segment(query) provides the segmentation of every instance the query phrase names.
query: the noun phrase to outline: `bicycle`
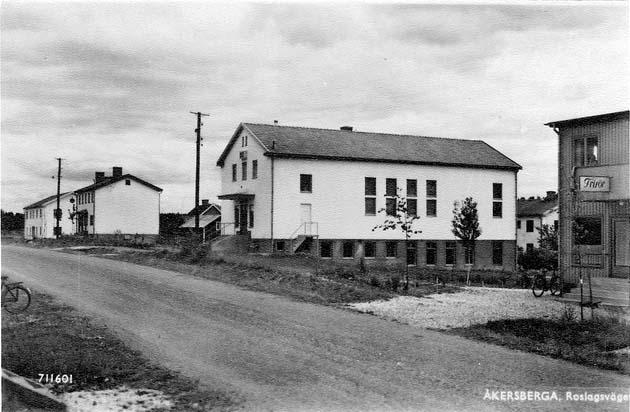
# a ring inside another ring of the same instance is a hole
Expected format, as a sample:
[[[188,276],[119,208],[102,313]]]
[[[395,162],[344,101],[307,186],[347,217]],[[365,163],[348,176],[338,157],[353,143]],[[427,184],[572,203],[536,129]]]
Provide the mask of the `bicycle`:
[[[536,274],[534,277],[532,285],[532,292],[535,297],[539,297],[543,295],[545,291],[550,291],[551,295],[555,296],[560,294],[561,288],[560,277],[554,271],[549,281],[547,281],[547,274],[546,270]]]
[[[1,306],[10,313],[13,314],[19,313],[25,311],[30,306],[31,300],[31,293],[29,289],[21,284],[23,282],[7,282],[8,276],[1,276]]]

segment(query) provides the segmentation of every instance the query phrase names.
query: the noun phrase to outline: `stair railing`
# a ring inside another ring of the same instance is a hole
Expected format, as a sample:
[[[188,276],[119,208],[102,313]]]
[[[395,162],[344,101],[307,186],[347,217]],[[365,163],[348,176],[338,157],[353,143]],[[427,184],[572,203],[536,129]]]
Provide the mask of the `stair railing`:
[[[318,237],[318,222],[310,221],[302,222],[294,231],[289,237],[290,243],[290,250],[292,253],[295,242],[300,235],[307,236]]]

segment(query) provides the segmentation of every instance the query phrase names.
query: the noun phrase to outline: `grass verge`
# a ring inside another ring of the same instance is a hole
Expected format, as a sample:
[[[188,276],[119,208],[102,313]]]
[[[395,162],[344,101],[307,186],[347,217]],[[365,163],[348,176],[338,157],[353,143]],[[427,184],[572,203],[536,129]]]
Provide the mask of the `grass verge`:
[[[175,411],[183,411],[211,409],[228,410],[235,406],[235,401],[225,392],[201,388],[198,382],[151,363],[139,353],[127,347],[105,327],[82,315],[70,307],[58,303],[49,296],[37,293],[30,307],[25,313],[14,315],[2,314],[2,367],[39,382],[39,374],[63,374],[72,375],[74,383],[52,383],[51,390],[57,394],[76,391],[114,389],[124,385],[133,389],[153,389],[161,391],[172,398]]]
[[[581,322],[571,319],[563,318],[556,320],[534,318],[491,321],[481,325],[473,325],[469,327],[451,329],[445,332],[452,334],[520,350],[566,360],[576,363],[599,368],[617,371],[626,374],[630,374],[630,357],[627,351],[618,351],[629,346],[630,338],[630,325],[614,317],[601,316],[591,320]]]

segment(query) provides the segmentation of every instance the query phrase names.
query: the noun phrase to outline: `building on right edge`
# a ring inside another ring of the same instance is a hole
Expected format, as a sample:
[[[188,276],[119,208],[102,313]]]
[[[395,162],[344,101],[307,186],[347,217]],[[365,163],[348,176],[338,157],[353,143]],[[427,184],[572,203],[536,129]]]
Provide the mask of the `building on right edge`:
[[[630,278],[630,153],[629,110],[613,113],[551,122],[546,124],[556,132],[559,138],[559,266],[565,281],[576,282],[581,272],[584,277],[588,274],[595,278],[601,277]]]

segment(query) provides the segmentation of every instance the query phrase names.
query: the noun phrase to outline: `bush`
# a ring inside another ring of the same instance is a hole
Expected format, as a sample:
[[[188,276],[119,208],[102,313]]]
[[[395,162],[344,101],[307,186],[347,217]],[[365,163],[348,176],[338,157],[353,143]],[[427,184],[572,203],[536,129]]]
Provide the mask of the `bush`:
[[[379,287],[381,286],[381,282],[379,280],[376,276],[372,275],[369,280],[368,284],[374,287]]]
[[[540,248],[536,248],[523,253],[519,251],[518,260],[518,264],[525,270],[538,270],[542,269],[551,270],[557,270],[558,266],[558,255],[556,251]]]

